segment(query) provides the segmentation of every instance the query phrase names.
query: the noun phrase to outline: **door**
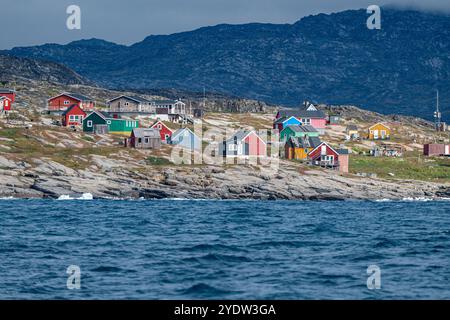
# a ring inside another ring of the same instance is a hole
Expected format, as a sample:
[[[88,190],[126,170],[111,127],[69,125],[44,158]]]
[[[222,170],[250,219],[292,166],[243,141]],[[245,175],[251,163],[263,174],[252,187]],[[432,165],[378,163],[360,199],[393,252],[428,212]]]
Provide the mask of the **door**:
[[[378,130],[374,130],[373,135],[374,139],[378,139],[379,135],[379,131]]]

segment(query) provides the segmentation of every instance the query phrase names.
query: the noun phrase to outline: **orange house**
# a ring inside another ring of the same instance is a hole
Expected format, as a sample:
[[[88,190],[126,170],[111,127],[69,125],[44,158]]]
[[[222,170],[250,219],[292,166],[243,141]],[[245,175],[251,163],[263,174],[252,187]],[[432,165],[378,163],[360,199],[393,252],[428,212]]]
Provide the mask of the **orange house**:
[[[391,130],[389,127],[382,123],[377,123],[369,128],[368,131],[368,139],[373,140],[383,140],[390,139]]]

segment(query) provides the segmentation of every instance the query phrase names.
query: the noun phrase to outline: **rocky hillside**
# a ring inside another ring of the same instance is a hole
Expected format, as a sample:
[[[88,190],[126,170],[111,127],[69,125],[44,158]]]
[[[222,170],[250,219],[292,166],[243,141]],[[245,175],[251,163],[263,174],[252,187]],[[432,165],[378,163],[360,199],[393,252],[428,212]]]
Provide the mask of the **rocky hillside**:
[[[11,57],[13,56],[0,55],[0,82],[5,83],[9,83],[13,81],[18,81],[31,79],[36,80],[67,85],[74,85],[78,84],[83,85],[91,85],[94,83],[86,79],[67,67],[58,63],[43,61],[34,59]]]
[[[208,90],[277,104],[296,105],[306,99],[328,104],[350,104],[387,114],[410,114],[430,119],[434,106],[435,88],[441,89],[443,107],[450,105],[450,16],[412,11],[404,11],[382,8],[382,30],[368,30],[366,26],[367,14],[365,10],[352,10],[329,15],[323,14],[306,17],[293,24],[276,25],[272,24],[221,25],[165,36],[149,36],[143,41],[130,46],[123,46],[100,40],[83,40],[64,45],[49,44],[35,47],[15,48],[6,53],[17,56],[41,58],[65,64],[85,76],[107,87],[158,88],[176,88],[202,92],[204,86]],[[444,107],[444,117],[448,120],[450,115],[448,109]]]
[[[91,96],[99,101],[105,101],[109,97],[127,93],[80,85],[54,85],[44,81],[28,80],[15,84],[18,95],[13,111],[6,116],[0,117],[0,197],[48,197],[57,198],[63,195],[79,196],[83,193],[89,193],[98,198],[187,198],[262,199],[387,199],[450,197],[450,159],[425,159],[420,156],[423,143],[437,141],[441,138],[427,121],[406,117],[391,117],[359,109],[353,106],[319,106],[328,111],[342,116],[342,124],[328,127],[322,139],[336,147],[344,147],[352,150],[349,174],[341,175],[337,172],[322,169],[294,161],[279,159],[269,165],[204,163],[200,165],[176,164],[172,162],[173,146],[164,144],[160,150],[137,150],[123,147],[123,137],[111,135],[93,135],[54,125],[61,117],[44,112],[46,97],[61,91],[75,91]],[[238,128],[271,129],[274,111],[263,113],[207,113],[202,123],[203,144],[206,158],[217,144],[211,143],[217,133],[226,129],[234,133]],[[402,146],[405,151],[404,157],[395,159],[375,158],[366,155],[373,146],[374,141],[345,141],[345,125],[350,124],[358,125],[362,134],[374,121],[385,121],[393,127],[393,138],[385,143]],[[139,119],[140,127],[147,127],[154,121],[142,115]],[[165,123],[177,130],[178,125]],[[157,96],[145,94],[149,98]]]

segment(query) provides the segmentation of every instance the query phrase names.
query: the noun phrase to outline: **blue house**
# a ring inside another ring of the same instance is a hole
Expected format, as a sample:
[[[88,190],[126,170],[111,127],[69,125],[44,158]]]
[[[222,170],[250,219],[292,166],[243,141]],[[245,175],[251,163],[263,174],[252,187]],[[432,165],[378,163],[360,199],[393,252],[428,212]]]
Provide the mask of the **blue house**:
[[[273,129],[277,129],[281,132],[282,130],[288,126],[293,125],[298,125],[298,126],[302,125],[302,122],[294,116],[288,116],[290,117],[285,116],[287,117],[281,117],[279,118],[274,122]]]
[[[178,145],[184,148],[197,151],[201,151],[202,147],[202,143],[200,138],[196,135],[188,128],[182,128],[174,132],[170,138],[170,144],[177,145]]]

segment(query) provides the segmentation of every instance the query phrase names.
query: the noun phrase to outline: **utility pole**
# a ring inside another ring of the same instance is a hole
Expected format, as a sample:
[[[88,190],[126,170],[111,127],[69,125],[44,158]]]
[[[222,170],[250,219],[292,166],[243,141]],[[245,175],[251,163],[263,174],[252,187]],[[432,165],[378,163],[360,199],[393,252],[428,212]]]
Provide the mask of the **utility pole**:
[[[436,110],[434,113],[435,122],[436,130],[439,131],[441,130],[441,113],[439,109],[439,92],[440,91],[436,90]]]

